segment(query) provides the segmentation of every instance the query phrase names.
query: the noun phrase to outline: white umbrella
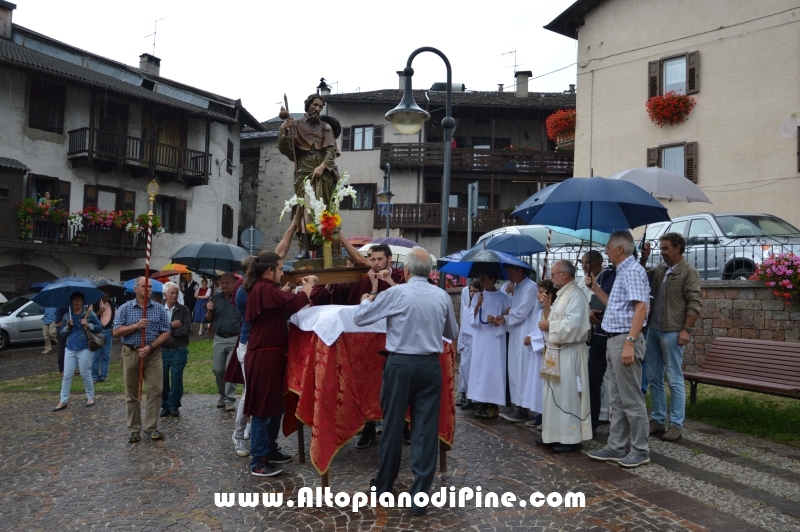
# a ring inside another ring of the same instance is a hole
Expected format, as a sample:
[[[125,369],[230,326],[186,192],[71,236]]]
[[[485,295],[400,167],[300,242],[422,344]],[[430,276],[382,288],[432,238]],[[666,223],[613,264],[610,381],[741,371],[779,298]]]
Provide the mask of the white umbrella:
[[[646,191],[654,197],[671,201],[700,202],[712,203],[705,194],[693,183],[685,177],[658,167],[649,167],[645,168],[633,168],[621,171],[612,175],[607,179],[617,179],[632,182]]]
[[[394,245],[388,245],[392,253],[392,263],[404,263],[405,256],[412,251],[410,247]],[[373,243],[368,243],[357,249],[365,256],[370,248],[377,244]],[[437,260],[436,257],[431,254],[432,260],[435,266]]]

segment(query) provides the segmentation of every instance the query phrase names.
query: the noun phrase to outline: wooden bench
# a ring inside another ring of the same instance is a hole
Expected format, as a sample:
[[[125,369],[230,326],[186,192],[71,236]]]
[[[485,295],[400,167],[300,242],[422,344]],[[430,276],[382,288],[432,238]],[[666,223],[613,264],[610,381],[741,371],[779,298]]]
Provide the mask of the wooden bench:
[[[696,373],[685,373],[683,377],[691,383],[690,404],[696,404],[697,384],[701,383],[800,399],[800,344],[771,341],[721,337],[717,337],[707,350],[703,364]]]

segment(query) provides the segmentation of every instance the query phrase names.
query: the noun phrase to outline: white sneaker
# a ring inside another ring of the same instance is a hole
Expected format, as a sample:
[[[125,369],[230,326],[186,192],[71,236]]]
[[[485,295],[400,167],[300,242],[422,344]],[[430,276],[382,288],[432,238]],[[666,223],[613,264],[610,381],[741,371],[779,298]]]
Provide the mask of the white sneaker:
[[[244,434],[244,440],[249,440],[250,438],[251,423],[249,422],[248,422],[245,429]]]
[[[235,433],[231,436],[234,444],[236,454],[241,457],[246,457],[250,455],[249,450],[247,445],[243,440],[239,440],[235,438]]]

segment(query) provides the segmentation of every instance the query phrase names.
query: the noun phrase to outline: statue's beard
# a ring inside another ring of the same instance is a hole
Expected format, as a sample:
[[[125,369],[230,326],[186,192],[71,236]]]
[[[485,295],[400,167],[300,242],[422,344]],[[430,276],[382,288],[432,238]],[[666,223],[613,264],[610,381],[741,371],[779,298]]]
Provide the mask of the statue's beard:
[[[308,114],[310,118],[317,119],[319,119],[319,112],[311,111]]]

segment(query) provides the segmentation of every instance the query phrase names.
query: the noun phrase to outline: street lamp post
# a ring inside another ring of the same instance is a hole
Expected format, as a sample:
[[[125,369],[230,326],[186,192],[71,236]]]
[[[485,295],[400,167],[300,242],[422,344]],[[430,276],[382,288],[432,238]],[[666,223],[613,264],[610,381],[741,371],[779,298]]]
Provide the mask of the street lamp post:
[[[397,107],[389,111],[385,116],[387,120],[391,121],[396,130],[403,135],[411,135],[418,132],[430,117],[429,113],[420,108],[414,100],[412,86],[412,78],[414,71],[411,65],[414,58],[422,52],[431,52],[437,55],[444,61],[446,68],[446,100],[445,117],[441,123],[444,133],[444,151],[441,210],[441,236],[440,257],[447,257],[448,239],[449,205],[451,154],[451,138],[455,123],[452,117],[452,74],[450,62],[442,52],[432,47],[420,47],[409,56],[406,67],[403,71],[405,83],[403,97]],[[445,276],[440,276],[439,285],[445,287]]]
[[[390,179],[390,164],[386,162],[385,168],[383,189],[377,193],[378,200],[386,204],[386,237],[390,237],[391,204],[391,200],[394,195],[391,190]]]

